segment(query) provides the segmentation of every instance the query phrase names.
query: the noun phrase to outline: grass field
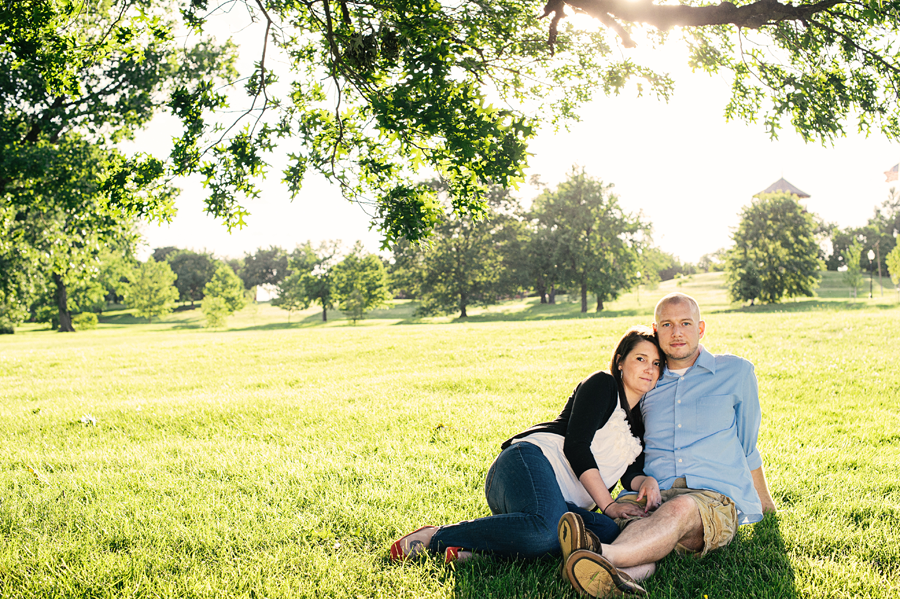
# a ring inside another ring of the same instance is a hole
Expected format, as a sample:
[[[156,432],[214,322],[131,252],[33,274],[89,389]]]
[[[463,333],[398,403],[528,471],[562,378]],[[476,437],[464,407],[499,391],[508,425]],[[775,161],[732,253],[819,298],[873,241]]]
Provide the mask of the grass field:
[[[440,524],[487,515],[482,480],[503,439],[529,425],[554,417],[578,380],[606,364],[612,345],[627,325],[650,322],[652,305],[661,294],[677,288],[695,295],[706,310],[708,350],[740,354],[756,363],[764,414],[759,444],[779,514],[741,530],[733,545],[702,560],[669,556],[646,586],[654,598],[786,597],[791,598],[900,597],[900,371],[896,341],[900,308],[895,291],[850,301],[835,274],[825,278],[819,298],[751,308],[728,304],[719,275],[696,276],[625,296],[600,314],[579,315],[577,302],[542,307],[531,298],[472,312],[467,323],[451,318],[416,320],[410,302],[375,314],[355,328],[334,312],[326,325],[314,309],[292,317],[265,304],[235,315],[226,331],[204,331],[199,310],[178,312],[153,325],[141,324],[125,312],[107,313],[99,329],[66,336],[29,325],[0,341],[0,597],[576,597],[551,560],[537,562],[474,560],[453,568],[429,558],[399,565],[388,562],[388,546],[395,538],[425,523]]]

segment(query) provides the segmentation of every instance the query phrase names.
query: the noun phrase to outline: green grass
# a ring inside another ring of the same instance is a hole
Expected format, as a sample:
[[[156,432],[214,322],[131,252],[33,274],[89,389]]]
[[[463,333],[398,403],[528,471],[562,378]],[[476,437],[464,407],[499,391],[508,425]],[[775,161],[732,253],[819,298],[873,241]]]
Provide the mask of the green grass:
[[[126,312],[106,313],[97,330],[69,335],[28,327],[0,340],[0,597],[575,597],[551,560],[533,563],[479,560],[451,568],[429,558],[399,565],[388,561],[388,545],[397,537],[425,523],[445,523],[487,515],[482,480],[503,439],[532,424],[555,416],[578,379],[606,364],[612,344],[628,325],[651,320],[652,301],[676,287],[696,295],[705,309],[708,349],[742,355],[756,363],[764,413],[760,445],[779,515],[741,529],[733,545],[702,560],[669,556],[646,586],[657,598],[784,597],[897,597],[900,593],[900,380],[895,339],[900,312],[895,295],[850,301],[835,296],[752,308],[727,303],[719,275],[697,275],[677,286],[672,281],[609,304],[605,313],[580,316],[577,302],[540,307],[533,298],[473,312],[468,323],[453,318],[416,320],[411,302],[377,313],[355,328],[333,312],[324,326],[314,308],[291,318],[266,304],[234,316],[225,331],[204,331],[199,310],[176,312],[157,324],[136,324]],[[90,414],[97,426],[80,421]]]

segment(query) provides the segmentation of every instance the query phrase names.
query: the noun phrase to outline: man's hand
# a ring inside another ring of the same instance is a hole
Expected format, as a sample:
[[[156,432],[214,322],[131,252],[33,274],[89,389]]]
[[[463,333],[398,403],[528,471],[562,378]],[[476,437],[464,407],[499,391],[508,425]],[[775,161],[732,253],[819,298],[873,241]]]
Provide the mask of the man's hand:
[[[753,483],[762,505],[762,509],[763,513],[776,512],[777,508],[769,492],[762,465],[757,469],[751,471]]]
[[[661,503],[661,495],[658,483],[653,477],[648,476],[636,477],[632,485],[633,486],[635,482],[639,482],[639,486],[637,490],[637,500],[646,499],[645,510],[645,514],[658,508]]]

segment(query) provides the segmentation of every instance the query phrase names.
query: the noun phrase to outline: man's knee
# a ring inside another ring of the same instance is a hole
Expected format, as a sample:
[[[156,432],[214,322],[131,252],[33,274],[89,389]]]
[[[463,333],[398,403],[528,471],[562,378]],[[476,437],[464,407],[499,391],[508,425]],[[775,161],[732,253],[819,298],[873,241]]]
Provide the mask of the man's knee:
[[[680,520],[693,520],[698,524],[702,524],[699,509],[697,503],[691,498],[685,495],[681,495],[673,498],[665,502],[657,511],[668,513],[671,517],[675,517]]]
[[[666,502],[663,506],[668,506],[671,515],[680,522],[681,534],[678,544],[690,551],[699,551],[703,548],[704,540],[704,529],[698,503],[688,496],[682,495]]]

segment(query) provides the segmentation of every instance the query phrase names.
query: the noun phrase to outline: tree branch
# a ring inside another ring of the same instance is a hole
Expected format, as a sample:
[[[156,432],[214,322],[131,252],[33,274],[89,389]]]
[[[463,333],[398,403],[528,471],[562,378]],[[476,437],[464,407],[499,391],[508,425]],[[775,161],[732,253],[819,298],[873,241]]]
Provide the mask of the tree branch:
[[[813,15],[841,4],[848,4],[847,0],[824,0],[811,4],[791,5],[783,4],[775,0],[758,0],[750,4],[738,7],[726,0],[713,6],[656,5],[651,3],[635,2],[628,0],[566,0],[564,4],[602,21],[610,17],[633,23],[644,23],[664,31],[676,26],[687,26],[692,27],[729,24],[753,29],[775,22],[798,20],[807,20]]]

